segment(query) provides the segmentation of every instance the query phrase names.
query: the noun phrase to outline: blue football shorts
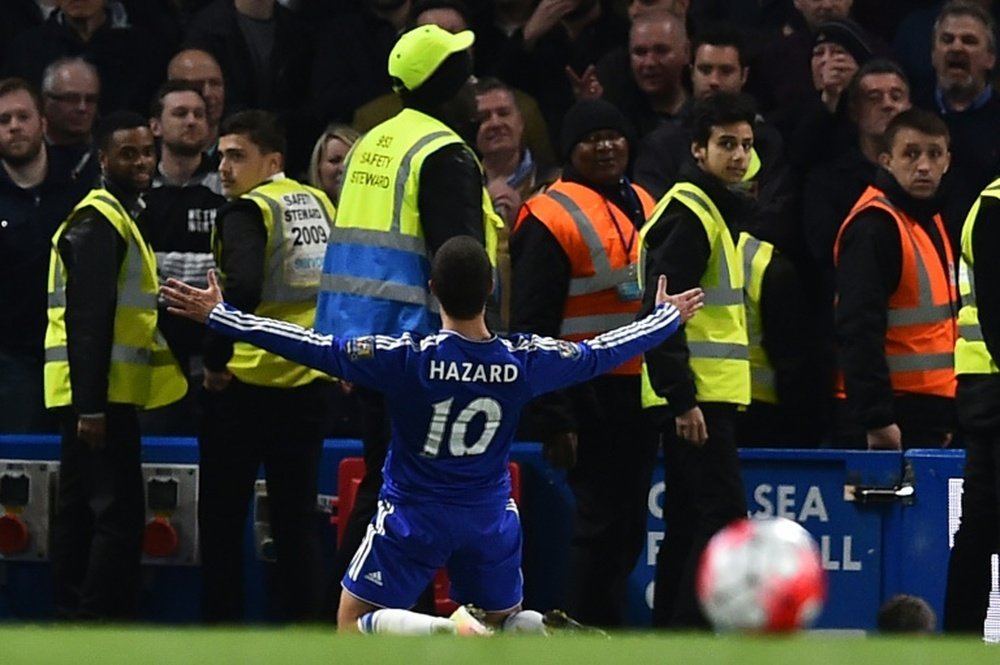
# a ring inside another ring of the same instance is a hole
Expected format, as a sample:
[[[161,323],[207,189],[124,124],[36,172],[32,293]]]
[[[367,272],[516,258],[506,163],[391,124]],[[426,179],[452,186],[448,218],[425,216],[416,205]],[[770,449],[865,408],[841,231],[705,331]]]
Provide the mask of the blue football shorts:
[[[523,583],[521,568],[522,534],[517,507],[512,498],[502,505],[470,507],[436,503],[409,504],[400,505],[380,498],[377,512],[342,581],[342,585],[350,594],[373,605],[391,608],[411,608],[439,569],[446,566],[451,584],[450,597],[460,604],[470,603],[489,612],[505,611],[522,603]]]

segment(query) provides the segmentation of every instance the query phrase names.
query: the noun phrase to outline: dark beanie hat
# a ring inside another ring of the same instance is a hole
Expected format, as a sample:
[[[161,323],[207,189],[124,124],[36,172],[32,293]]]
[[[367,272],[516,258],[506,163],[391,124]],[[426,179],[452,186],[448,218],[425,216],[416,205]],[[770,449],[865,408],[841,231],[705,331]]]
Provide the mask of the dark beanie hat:
[[[814,46],[832,42],[841,46],[851,55],[859,67],[873,57],[873,52],[866,39],[862,28],[856,23],[849,19],[835,19],[820,24],[815,34]]]
[[[602,130],[616,130],[630,139],[627,120],[616,106],[602,99],[584,99],[575,103],[565,115],[561,131],[560,144],[562,158],[567,161],[576,144],[592,132]]]

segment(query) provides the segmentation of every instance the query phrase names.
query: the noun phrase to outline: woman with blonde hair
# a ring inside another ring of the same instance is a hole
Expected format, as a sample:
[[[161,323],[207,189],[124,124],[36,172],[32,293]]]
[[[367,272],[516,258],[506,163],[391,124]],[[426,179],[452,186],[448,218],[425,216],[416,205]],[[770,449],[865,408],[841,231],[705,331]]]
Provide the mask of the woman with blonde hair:
[[[358,132],[347,125],[331,123],[316,141],[311,155],[308,172],[308,179],[310,184],[324,191],[336,206],[338,200],[345,166],[344,162],[349,149],[360,136]]]

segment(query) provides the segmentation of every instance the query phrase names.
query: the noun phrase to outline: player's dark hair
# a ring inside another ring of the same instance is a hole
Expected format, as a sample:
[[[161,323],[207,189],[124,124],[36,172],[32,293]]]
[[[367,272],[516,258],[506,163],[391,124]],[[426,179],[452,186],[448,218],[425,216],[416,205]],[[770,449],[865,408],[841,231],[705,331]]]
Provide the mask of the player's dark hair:
[[[461,320],[470,320],[482,313],[492,289],[492,267],[483,246],[471,236],[456,236],[443,243],[434,256],[431,268],[431,279],[434,291],[444,311],[451,317]]]
[[[756,115],[755,105],[752,99],[744,94],[720,93],[698,101],[695,106],[694,113],[693,142],[702,146],[706,145],[714,127],[741,122],[746,122],[753,127]]]
[[[881,152],[891,153],[897,134],[904,129],[912,129],[926,135],[937,137],[944,137],[946,145],[950,145],[950,133],[947,126],[939,116],[931,112],[916,108],[912,108],[898,114],[890,121],[882,138]]]
[[[119,110],[113,112],[101,119],[95,130],[95,141],[98,148],[102,151],[107,152],[113,134],[118,131],[134,129],[142,127],[148,128],[148,119],[136,112],[128,110]]]
[[[263,155],[276,152],[284,155],[286,148],[286,141],[284,133],[273,113],[261,110],[245,110],[234,114],[228,117],[221,123],[220,136],[233,135],[241,135],[246,137],[262,151]]]

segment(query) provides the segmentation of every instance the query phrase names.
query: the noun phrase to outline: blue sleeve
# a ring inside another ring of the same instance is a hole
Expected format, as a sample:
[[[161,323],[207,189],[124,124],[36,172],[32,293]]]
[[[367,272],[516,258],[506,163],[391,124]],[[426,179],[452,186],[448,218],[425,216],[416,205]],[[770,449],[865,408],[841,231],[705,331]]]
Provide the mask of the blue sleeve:
[[[292,361],[342,379],[376,389],[382,389],[398,376],[405,364],[407,350],[413,346],[409,334],[400,337],[372,336],[342,339],[304,328],[293,323],[257,316],[240,311],[221,302],[211,312],[207,323],[212,330],[258,347]]]
[[[671,304],[658,305],[647,317],[579,343],[538,336],[532,336],[526,360],[526,364],[533,395],[538,395],[579,383],[608,372],[641,353],[660,344],[674,333],[681,324],[680,312]]]

